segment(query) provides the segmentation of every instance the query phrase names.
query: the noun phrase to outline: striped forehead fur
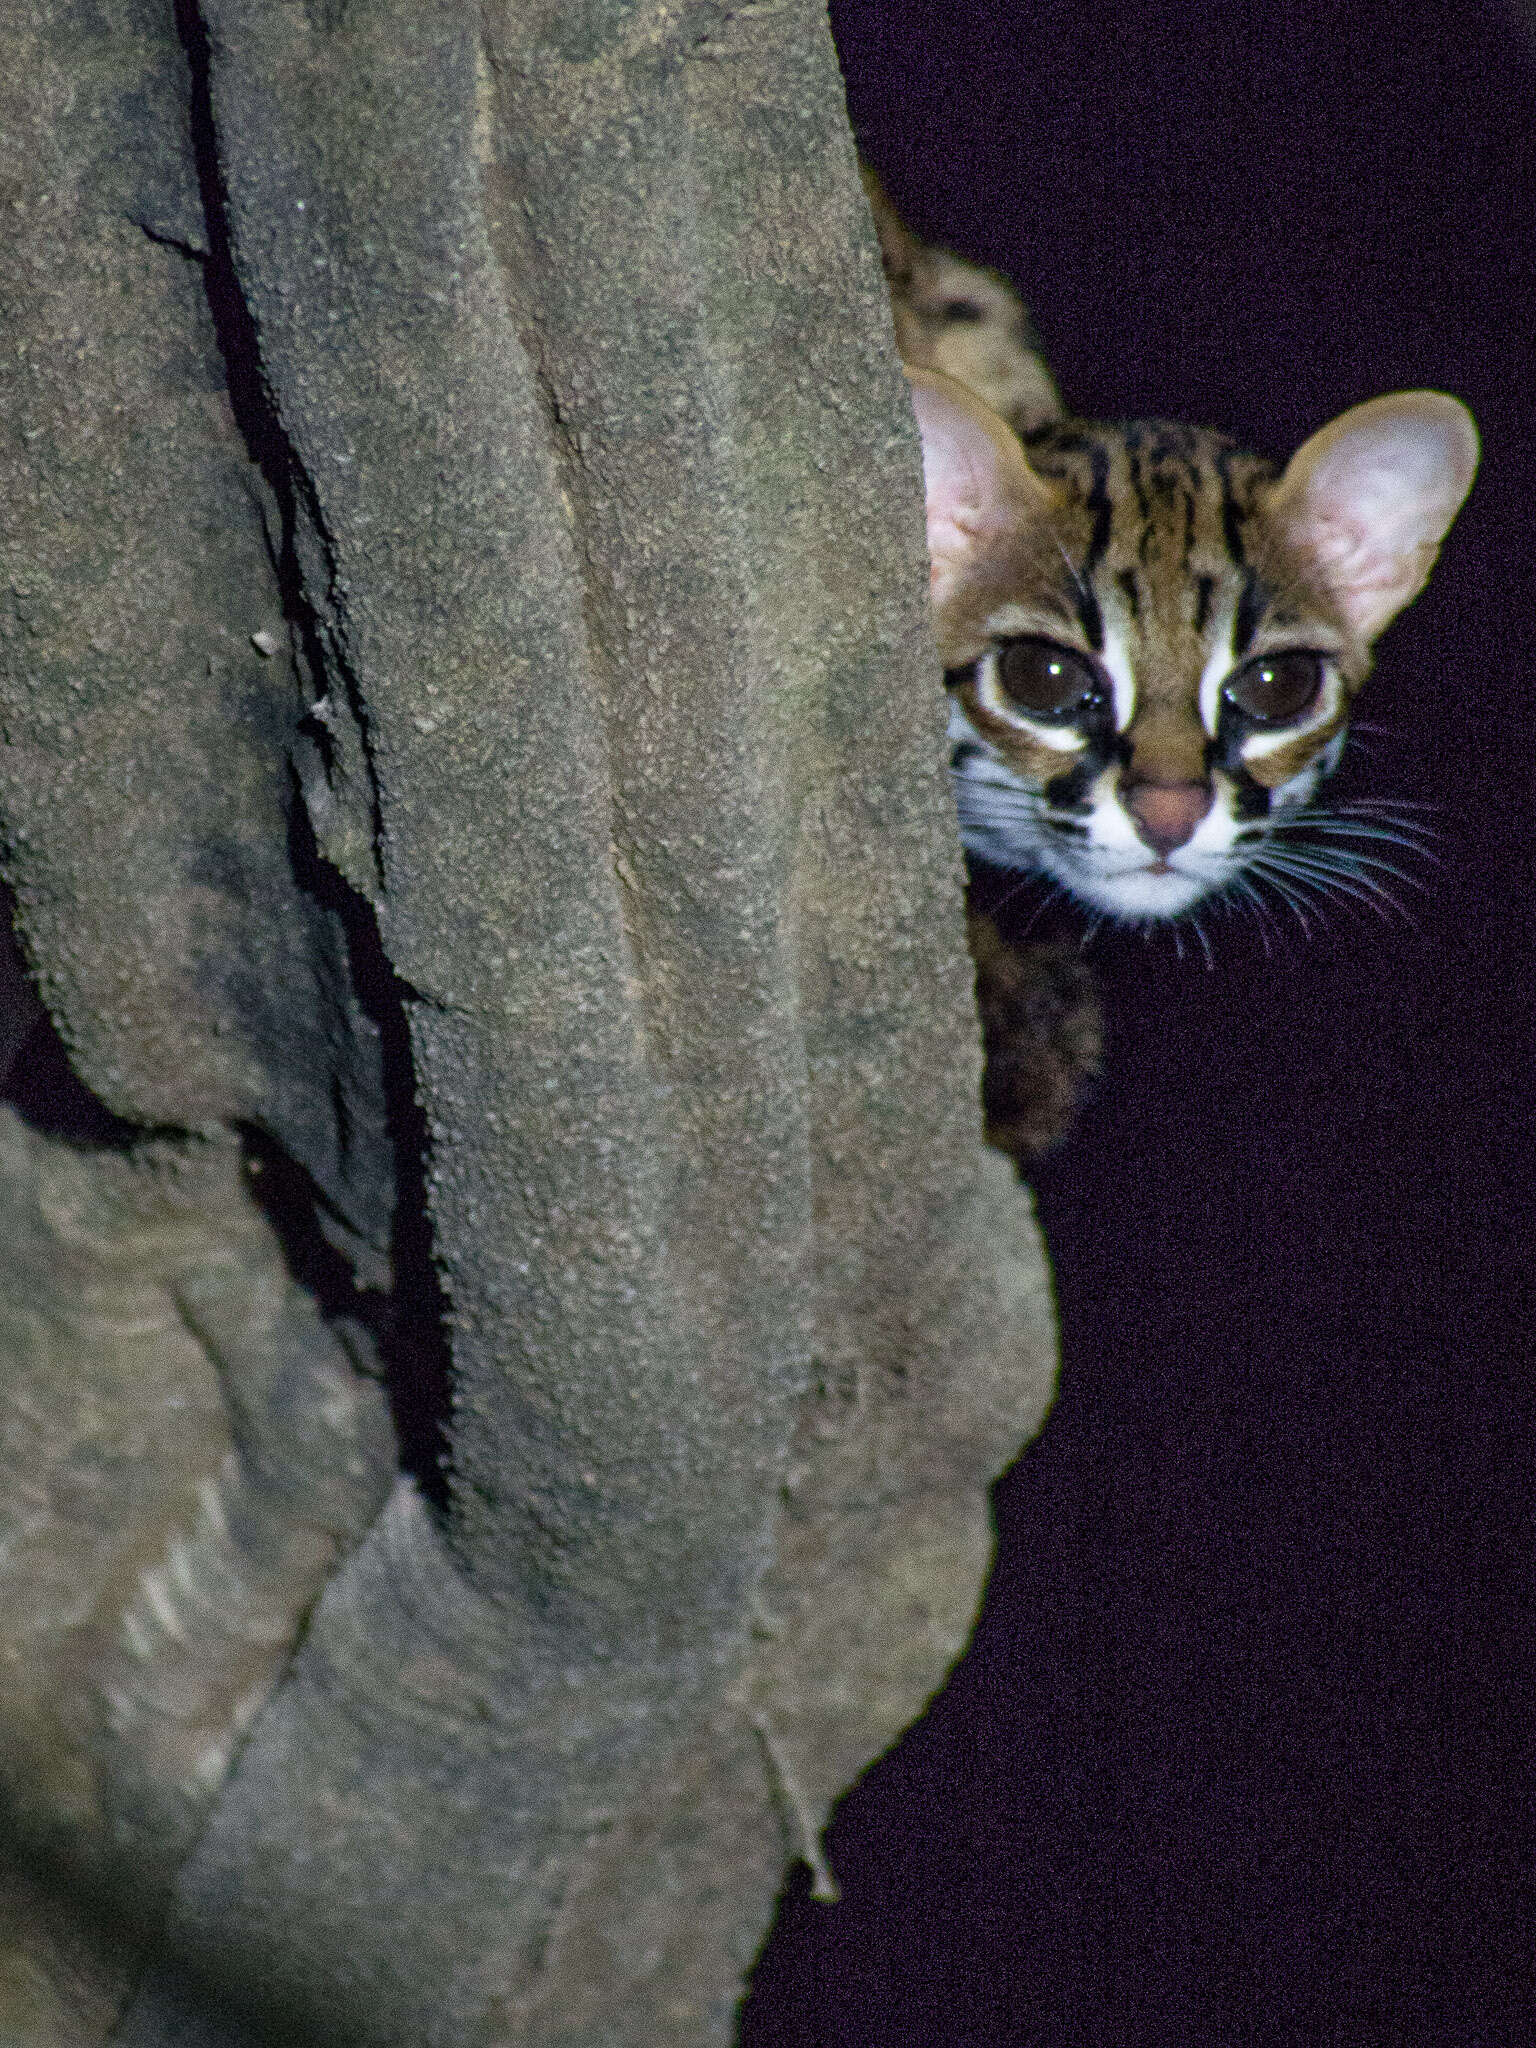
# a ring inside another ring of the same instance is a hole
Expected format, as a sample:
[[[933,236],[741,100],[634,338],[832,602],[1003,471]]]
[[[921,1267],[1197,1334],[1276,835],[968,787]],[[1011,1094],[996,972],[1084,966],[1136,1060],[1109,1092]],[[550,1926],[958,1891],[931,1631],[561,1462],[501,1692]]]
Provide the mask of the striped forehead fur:
[[[1070,555],[1067,595],[1081,615],[1082,597],[1071,586],[1086,582],[1100,610],[1107,587],[1118,592],[1139,635],[1152,648],[1175,639],[1187,646],[1203,641],[1215,619],[1230,621],[1229,655],[1235,662],[1253,649],[1261,622],[1280,633],[1321,626],[1345,670],[1364,670],[1364,648],[1354,648],[1345,621],[1314,567],[1297,556],[1265,518],[1265,500],[1277,476],[1273,465],[1211,430],[1156,419],[1109,425],[1061,419],[1030,434],[1023,443],[1032,469],[1059,487],[1057,531]],[[1092,646],[1091,620],[1084,619],[1085,634]]]

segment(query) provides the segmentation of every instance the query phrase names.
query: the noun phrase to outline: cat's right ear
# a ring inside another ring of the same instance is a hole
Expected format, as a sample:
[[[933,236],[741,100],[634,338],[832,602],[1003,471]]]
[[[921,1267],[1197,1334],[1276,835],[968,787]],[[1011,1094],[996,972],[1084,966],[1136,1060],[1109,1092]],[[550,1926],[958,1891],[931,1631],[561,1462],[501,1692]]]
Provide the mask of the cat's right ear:
[[[1018,438],[1006,424],[967,389],[937,372],[906,368],[922,443],[932,601],[941,606],[983,557],[1050,513],[1054,503],[1050,487],[1031,470]]]

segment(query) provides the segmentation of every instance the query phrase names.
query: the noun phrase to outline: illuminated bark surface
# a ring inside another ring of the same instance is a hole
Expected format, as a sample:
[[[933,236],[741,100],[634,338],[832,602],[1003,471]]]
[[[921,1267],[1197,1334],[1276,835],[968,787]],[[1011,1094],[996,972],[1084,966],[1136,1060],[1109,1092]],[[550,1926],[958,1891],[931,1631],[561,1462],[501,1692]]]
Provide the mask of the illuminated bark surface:
[[[29,971],[97,1108],[51,1114],[31,1033],[0,1111],[0,1761],[7,1874],[0,1888],[0,2036],[42,2043],[722,2043],[789,1860],[815,1848],[829,1799],[917,1713],[965,1639],[991,1553],[985,1487],[1040,1420],[1053,1366],[1050,1302],[1026,1195],[978,1143],[978,1058],[924,587],[916,455],[823,13],[813,4],[423,6],[416,1],[9,7],[0,124],[10,159],[0,653],[0,843]]]

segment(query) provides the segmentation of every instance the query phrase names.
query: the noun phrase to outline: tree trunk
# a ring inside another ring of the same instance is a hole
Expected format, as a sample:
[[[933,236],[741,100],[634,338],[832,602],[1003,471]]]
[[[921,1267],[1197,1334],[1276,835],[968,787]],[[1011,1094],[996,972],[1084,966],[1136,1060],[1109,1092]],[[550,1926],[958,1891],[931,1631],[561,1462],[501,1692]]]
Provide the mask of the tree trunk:
[[[0,1116],[0,1617],[4,1834],[0,2035],[32,2043],[722,2043],[789,1858],[812,1862],[829,1800],[923,1705],[967,1635],[991,1549],[984,1488],[1041,1418],[1053,1363],[1049,1293],[1026,1195],[978,1141],[977,1046],[923,574],[918,461],[824,16],[818,5],[534,0],[477,14],[452,0],[103,0],[91,10],[14,0],[0,94],[14,240],[6,263],[0,833],[25,961],[89,1096],[46,1087],[50,1027],[25,1039]]]

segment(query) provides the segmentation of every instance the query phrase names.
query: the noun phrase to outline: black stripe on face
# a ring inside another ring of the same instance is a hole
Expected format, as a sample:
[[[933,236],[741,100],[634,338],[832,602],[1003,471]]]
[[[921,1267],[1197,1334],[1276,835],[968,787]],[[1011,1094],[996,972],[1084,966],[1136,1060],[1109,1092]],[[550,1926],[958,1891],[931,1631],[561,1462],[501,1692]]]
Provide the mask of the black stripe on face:
[[[1113,508],[1108,489],[1110,458],[1107,450],[1099,443],[1087,440],[1083,444],[1091,465],[1092,485],[1085,503],[1094,521],[1088,554],[1081,572],[1074,570],[1073,580],[1079,618],[1085,636],[1093,653],[1103,653],[1104,629],[1101,610],[1092,586],[1092,576],[1108,549],[1112,526]]]
[[[1081,575],[1074,573],[1074,586],[1079,619],[1085,636],[1093,652],[1102,653],[1104,646],[1104,630],[1101,610],[1092,587]]]
[[[1268,817],[1271,807],[1271,792],[1252,777],[1238,759],[1229,755],[1224,767],[1232,782],[1231,802],[1235,821],[1240,824],[1250,824]]]
[[[1243,586],[1235,611],[1232,640],[1232,651],[1234,658],[1241,658],[1251,643],[1268,602],[1268,592],[1255,571],[1250,568],[1246,572]]]
[[[1242,536],[1243,514],[1234,490],[1231,477],[1231,461],[1235,450],[1223,448],[1216,453],[1215,462],[1222,489],[1222,517],[1224,541],[1228,552],[1237,567],[1247,566]]]
[[[1196,579],[1196,610],[1194,623],[1196,634],[1204,635],[1208,622],[1215,580],[1209,576],[1202,575]]]
[[[969,663],[944,670],[944,681],[946,688],[951,691],[957,691],[967,683],[973,680],[979,667],[979,659]]]
[[[1133,621],[1140,621],[1140,605],[1139,588],[1134,570],[1127,569],[1119,573],[1118,581],[1128,603]]]
[[[1091,812],[1091,791],[1098,774],[1102,772],[1102,762],[1090,755],[1082,757],[1067,771],[1049,781],[1044,788],[1044,794],[1051,807],[1058,812],[1076,811],[1085,815]]]
[[[1129,422],[1123,430],[1128,459],[1130,480],[1136,497],[1140,519],[1145,526],[1151,521],[1152,512],[1144,477],[1142,455],[1143,436],[1139,423]]]
[[[1082,454],[1088,459],[1092,481],[1084,502],[1093,522],[1088,554],[1081,571],[1068,559],[1067,566],[1072,582],[1072,595],[1078,619],[1090,649],[1097,655],[1104,651],[1104,629],[1102,613],[1090,579],[1108,549],[1112,529],[1113,508],[1108,489],[1110,455],[1102,443],[1083,433],[1062,433],[1055,422],[1048,422],[1024,438],[1026,448],[1041,448],[1045,453]],[[1047,476],[1063,474],[1047,461],[1042,467]]]

